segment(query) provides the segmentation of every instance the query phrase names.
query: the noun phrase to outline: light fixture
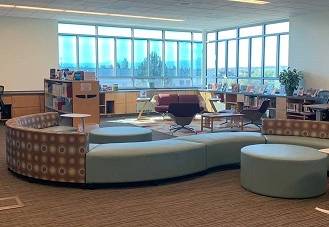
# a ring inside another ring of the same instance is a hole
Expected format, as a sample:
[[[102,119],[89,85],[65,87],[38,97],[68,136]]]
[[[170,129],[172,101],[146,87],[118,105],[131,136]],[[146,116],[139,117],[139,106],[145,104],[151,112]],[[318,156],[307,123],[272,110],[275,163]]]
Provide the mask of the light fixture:
[[[131,15],[127,14],[107,13],[98,12],[84,11],[65,9],[56,8],[42,7],[26,6],[22,5],[4,4],[0,4],[0,8],[11,8],[15,9],[32,10],[41,11],[58,12],[69,13],[80,14],[91,15],[104,16],[119,17],[130,18],[143,19],[154,20],[167,21],[178,22],[182,22],[185,20],[181,19],[166,18],[160,17],[151,17],[147,16]]]
[[[246,3],[253,4],[257,4],[262,5],[270,3],[271,2],[260,0],[229,0],[227,1],[235,2]]]

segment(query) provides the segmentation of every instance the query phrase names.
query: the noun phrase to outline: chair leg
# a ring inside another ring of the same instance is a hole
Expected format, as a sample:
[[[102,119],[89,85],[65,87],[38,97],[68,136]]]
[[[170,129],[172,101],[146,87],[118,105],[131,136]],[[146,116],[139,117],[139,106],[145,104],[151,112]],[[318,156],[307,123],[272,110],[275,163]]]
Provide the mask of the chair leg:
[[[197,134],[196,130],[194,128],[187,126],[175,125],[171,125],[169,128],[169,129],[171,133],[172,134],[182,129],[185,129],[194,133]]]

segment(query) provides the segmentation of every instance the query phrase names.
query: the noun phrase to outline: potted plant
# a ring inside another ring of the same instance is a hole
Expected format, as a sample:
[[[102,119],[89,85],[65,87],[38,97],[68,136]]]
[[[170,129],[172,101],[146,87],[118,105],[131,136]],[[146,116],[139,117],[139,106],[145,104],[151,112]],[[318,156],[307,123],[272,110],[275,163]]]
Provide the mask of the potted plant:
[[[298,88],[300,80],[302,79],[302,73],[301,71],[297,71],[297,69],[291,69],[289,66],[288,68],[282,71],[279,75],[279,80],[281,84],[285,87],[286,95],[288,96],[292,96],[295,90]]]

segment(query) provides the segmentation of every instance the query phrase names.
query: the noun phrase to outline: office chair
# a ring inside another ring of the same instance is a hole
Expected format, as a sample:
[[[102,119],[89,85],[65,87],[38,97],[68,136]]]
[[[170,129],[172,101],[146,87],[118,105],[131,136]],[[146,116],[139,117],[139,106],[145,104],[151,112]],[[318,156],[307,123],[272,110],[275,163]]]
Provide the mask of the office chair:
[[[261,120],[262,117],[268,109],[270,104],[270,100],[269,99],[265,99],[267,100],[264,100],[259,108],[251,108],[243,109],[241,112],[241,114],[245,114],[244,118],[247,120],[247,121],[248,122],[243,125],[247,125],[251,124],[255,125],[259,128],[261,128],[262,121]]]

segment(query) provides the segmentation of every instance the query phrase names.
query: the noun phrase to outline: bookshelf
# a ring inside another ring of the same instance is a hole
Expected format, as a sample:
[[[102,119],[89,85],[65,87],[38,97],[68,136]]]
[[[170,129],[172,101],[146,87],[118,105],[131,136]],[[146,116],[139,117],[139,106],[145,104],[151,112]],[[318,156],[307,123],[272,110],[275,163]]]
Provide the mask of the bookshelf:
[[[76,113],[89,114],[92,116],[87,118],[86,119],[86,124],[99,124],[99,110],[100,106],[99,101],[99,88],[98,81],[71,81],[59,80],[45,79],[44,82],[45,106],[45,112],[57,112],[60,114]],[[62,118],[61,123],[65,125],[72,125],[76,128],[80,123],[79,119]]]

